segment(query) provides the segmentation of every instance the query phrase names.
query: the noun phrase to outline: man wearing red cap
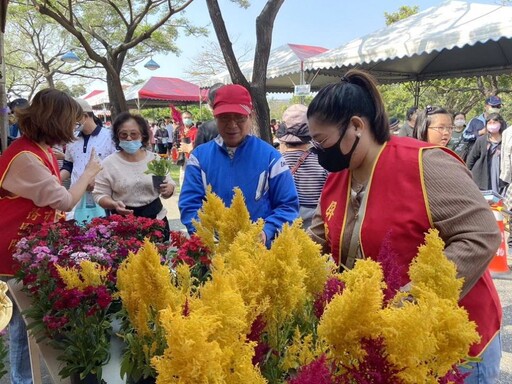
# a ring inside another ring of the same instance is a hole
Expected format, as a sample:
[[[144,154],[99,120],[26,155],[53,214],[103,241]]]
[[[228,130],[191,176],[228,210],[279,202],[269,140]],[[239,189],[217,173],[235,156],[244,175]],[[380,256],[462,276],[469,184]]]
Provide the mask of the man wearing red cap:
[[[250,134],[252,123],[251,117],[252,101],[249,92],[241,85],[227,85],[218,89],[215,96],[213,110],[219,133],[216,139],[199,146],[193,150],[187,164],[184,182],[179,199],[179,206],[182,222],[190,233],[196,232],[191,222],[198,219],[197,212],[201,207],[206,194],[207,185],[211,185],[213,191],[229,206],[236,186],[242,190],[251,219],[255,221],[259,218],[264,219],[265,223],[261,238],[268,247],[284,223],[289,223],[298,218],[299,206],[298,196],[290,170],[280,153],[269,144]]]

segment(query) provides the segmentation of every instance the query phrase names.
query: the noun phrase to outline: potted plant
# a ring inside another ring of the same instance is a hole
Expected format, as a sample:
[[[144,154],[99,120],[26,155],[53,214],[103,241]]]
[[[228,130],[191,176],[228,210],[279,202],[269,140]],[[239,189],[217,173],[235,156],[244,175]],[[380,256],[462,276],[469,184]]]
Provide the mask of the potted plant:
[[[166,176],[170,173],[172,166],[172,162],[167,159],[168,158],[163,157],[159,157],[154,159],[149,162],[145,174],[149,174],[152,175],[154,188],[158,190],[160,186],[164,181]]]

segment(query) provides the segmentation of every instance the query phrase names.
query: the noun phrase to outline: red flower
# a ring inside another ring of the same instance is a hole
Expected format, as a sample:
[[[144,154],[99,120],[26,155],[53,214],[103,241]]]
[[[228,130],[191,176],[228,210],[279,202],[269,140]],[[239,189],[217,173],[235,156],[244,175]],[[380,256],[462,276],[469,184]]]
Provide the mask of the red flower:
[[[314,313],[317,318],[320,319],[324,311],[326,306],[332,299],[335,295],[342,292],[345,286],[344,283],[335,277],[331,277],[326,281],[323,292],[316,297],[314,304]]]
[[[399,259],[398,254],[393,250],[391,242],[391,231],[388,231],[383,240],[376,260],[381,264],[385,281],[387,286],[384,292],[384,301],[389,302],[396,294],[402,286],[406,284],[404,280],[406,266],[397,262]]]
[[[341,384],[350,384],[354,383],[363,384],[401,384],[405,383],[396,375],[401,371],[397,367],[391,364],[387,359],[387,354],[385,350],[384,339],[381,337],[374,339],[363,339],[361,343],[366,353],[364,360],[353,366],[345,367],[348,371],[342,376]]]
[[[66,316],[58,317],[47,315],[43,317],[43,321],[48,329],[51,330],[55,330],[60,329],[64,326],[69,322],[69,320]]]
[[[463,373],[460,371],[458,366],[453,366],[451,370],[449,370],[445,376],[439,379],[439,384],[464,384],[465,380],[470,374],[470,372]]]
[[[97,297],[97,301],[98,305],[101,309],[105,309],[109,306],[112,301],[112,298],[108,290],[105,286],[99,286],[96,291]]]
[[[182,316],[187,317],[188,317],[190,313],[190,309],[188,299],[187,297],[183,306],[182,315]]]
[[[333,378],[326,361],[326,356],[322,355],[321,357],[315,360],[309,364],[305,366],[301,367],[296,377],[289,381],[288,380],[288,384],[332,384],[336,383],[335,379]],[[355,381],[359,384],[360,382]]]
[[[179,231],[171,231],[170,234],[170,239],[171,245],[177,248],[180,248],[188,239],[186,235],[183,232]]]

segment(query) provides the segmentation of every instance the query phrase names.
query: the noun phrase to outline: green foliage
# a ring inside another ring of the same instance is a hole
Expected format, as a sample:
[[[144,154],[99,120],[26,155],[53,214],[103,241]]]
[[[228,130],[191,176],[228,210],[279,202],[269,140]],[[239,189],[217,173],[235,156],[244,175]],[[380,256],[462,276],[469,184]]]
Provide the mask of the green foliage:
[[[202,104],[201,108],[197,105],[190,105],[186,107],[178,107],[178,110],[182,113],[186,111],[191,113],[195,122],[200,121],[204,122],[213,119],[213,115],[211,110],[206,104]],[[171,116],[171,112],[169,108],[152,108],[148,109],[144,109],[140,111],[140,114],[148,120],[154,122],[167,118]]]
[[[8,350],[6,346],[5,340],[6,334],[5,330],[4,330],[0,332],[0,380],[7,372],[5,362],[8,355]]]
[[[80,97],[84,95],[87,91],[84,85],[82,84],[74,84],[70,86],[69,86],[65,83],[61,81],[59,81],[55,83],[55,88],[65,92],[74,97]]]
[[[386,21],[386,25],[390,25],[396,22],[406,18],[419,12],[419,7],[417,6],[401,6],[398,11],[389,13],[385,12],[384,14]]]
[[[420,92],[419,107],[422,108],[428,105],[433,105],[443,107],[453,114],[460,111],[466,113],[466,122],[483,112],[485,98],[491,94],[499,94],[503,101],[504,106],[501,112],[506,121],[512,121],[512,108],[507,108],[512,101],[509,96],[512,85],[512,76],[508,75],[490,76],[474,78],[441,79],[428,81],[421,83]],[[379,87],[389,116],[399,118],[402,122],[405,121],[405,114],[408,108],[414,105],[414,83],[409,83],[382,85]]]
[[[165,176],[169,174],[171,172],[172,168],[172,162],[166,158],[154,158],[156,159],[152,160],[148,163],[147,170],[143,173],[157,176]]]
[[[88,316],[83,312],[77,313],[74,322],[75,327],[73,333],[68,333],[61,339],[53,339],[49,342],[56,348],[64,352],[58,356],[58,360],[64,362],[64,366],[58,374],[64,378],[78,373],[83,380],[88,374],[94,374],[100,379],[102,375],[102,366],[107,363],[110,356],[109,352],[110,344],[111,322],[111,316],[99,317],[101,316]]]

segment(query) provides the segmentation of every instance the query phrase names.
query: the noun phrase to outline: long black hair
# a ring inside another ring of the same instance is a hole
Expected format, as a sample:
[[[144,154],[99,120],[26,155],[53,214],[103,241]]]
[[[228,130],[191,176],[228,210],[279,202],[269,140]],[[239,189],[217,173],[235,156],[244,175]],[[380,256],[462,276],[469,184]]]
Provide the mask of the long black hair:
[[[370,129],[376,141],[380,144],[382,144],[390,139],[389,124],[382,98],[377,88],[375,79],[369,74],[360,70],[349,70],[342,78],[340,82],[327,85],[321,89],[312,101],[308,108],[307,115],[308,119],[314,118],[323,123],[336,125],[339,130],[346,130],[350,119],[354,116],[365,117],[370,123]]]

